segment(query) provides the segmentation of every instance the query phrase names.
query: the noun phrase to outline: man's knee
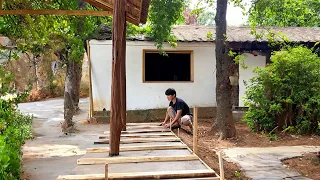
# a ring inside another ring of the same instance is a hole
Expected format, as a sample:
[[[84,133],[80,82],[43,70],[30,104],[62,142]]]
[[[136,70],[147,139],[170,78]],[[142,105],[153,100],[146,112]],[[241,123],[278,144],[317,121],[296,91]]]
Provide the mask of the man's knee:
[[[186,115],[182,117],[181,120],[181,124],[187,126],[192,125],[192,119],[190,115]]]

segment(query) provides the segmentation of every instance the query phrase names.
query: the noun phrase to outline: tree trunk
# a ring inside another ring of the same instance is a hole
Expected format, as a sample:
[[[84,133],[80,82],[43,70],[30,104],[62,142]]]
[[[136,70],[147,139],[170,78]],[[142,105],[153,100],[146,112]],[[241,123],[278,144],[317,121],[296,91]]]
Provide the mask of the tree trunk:
[[[217,71],[216,76],[216,91],[217,113],[216,123],[214,127],[213,125],[212,131],[216,130],[217,127],[220,135],[219,139],[222,140],[228,138],[235,137],[236,133],[231,110],[232,108],[231,100],[232,88],[230,84],[229,76],[230,74],[229,70],[232,64],[232,58],[228,56],[228,48],[225,40],[226,36],[226,18],[227,6],[228,0],[217,0],[217,11],[215,20],[216,24],[216,67]]]
[[[112,44],[113,48],[112,54],[113,58],[112,65],[112,76],[111,95],[111,99],[110,122],[110,147],[109,156],[115,156],[119,155],[120,139],[121,131],[123,123],[122,122],[122,116],[124,108],[121,100],[123,96],[121,89],[126,86],[122,84],[125,82],[122,79],[124,75],[125,79],[125,73],[121,67],[125,66],[125,58],[126,52],[124,47],[126,46],[126,39],[125,32],[126,28],[125,26],[126,18],[125,13],[126,1],[120,0],[114,0],[113,19],[113,25]]]
[[[71,126],[72,127],[74,124],[72,120],[76,110],[75,101],[74,97],[76,96],[76,90],[79,89],[75,86],[79,83],[75,82],[77,81],[77,75],[78,63],[73,60],[71,61],[67,61],[66,72],[65,84],[64,101],[64,121],[62,125],[62,128],[63,132],[68,133]]]

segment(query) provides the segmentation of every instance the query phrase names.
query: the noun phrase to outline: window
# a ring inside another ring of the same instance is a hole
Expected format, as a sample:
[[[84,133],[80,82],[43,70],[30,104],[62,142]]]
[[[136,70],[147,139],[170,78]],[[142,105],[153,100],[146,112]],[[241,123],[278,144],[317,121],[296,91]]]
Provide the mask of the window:
[[[193,51],[165,51],[169,56],[163,56],[157,51],[148,50],[144,50],[143,55],[144,55],[143,62],[143,82],[193,82]]]

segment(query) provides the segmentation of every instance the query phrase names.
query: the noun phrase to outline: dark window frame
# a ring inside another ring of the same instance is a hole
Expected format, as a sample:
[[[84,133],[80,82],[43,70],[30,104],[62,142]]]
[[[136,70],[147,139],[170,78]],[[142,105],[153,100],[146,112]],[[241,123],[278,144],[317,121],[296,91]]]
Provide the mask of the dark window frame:
[[[190,54],[190,81],[146,81],[146,76],[145,72],[146,68],[145,63],[146,65],[145,59],[146,61],[145,57],[146,53],[159,53],[159,50],[156,50],[144,49],[142,53],[143,56],[142,61],[142,79],[143,83],[193,83],[194,81],[194,54],[193,50],[163,50],[167,53],[187,54]]]

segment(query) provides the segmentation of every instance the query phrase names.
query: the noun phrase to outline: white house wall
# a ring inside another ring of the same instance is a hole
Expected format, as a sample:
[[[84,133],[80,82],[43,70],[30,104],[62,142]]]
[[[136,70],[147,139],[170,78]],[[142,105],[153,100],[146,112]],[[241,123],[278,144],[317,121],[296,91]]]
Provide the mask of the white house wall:
[[[216,106],[216,80],[215,45],[212,43],[178,43],[176,50],[193,50],[194,62],[194,82],[182,83],[143,83],[142,75],[143,73],[143,49],[155,49],[153,42],[137,41],[127,41],[126,58],[127,92],[127,109],[130,110],[164,108],[168,106],[168,102],[164,93],[167,88],[175,88],[177,92],[177,96],[183,98],[191,107],[195,106],[204,107],[212,107]],[[110,40],[103,41],[91,40],[90,44],[92,72],[92,78],[94,109],[100,111],[104,108],[110,111],[111,91],[111,75],[112,45]],[[248,66],[248,69],[239,68],[239,106],[244,106],[242,96],[244,95],[245,87],[243,81],[247,81],[255,75],[252,71],[255,67],[265,67],[266,62],[265,56],[254,56],[250,54],[246,54],[245,64]],[[165,49],[172,50],[173,48],[165,46]]]
[[[142,75],[143,73],[143,49],[156,49],[153,42],[127,41],[126,58],[127,94],[127,110],[166,108],[169,102],[168,102],[164,93],[167,88],[175,88],[177,92],[177,96],[183,98],[191,107],[195,106],[204,107],[211,107],[216,106],[215,95],[215,65],[215,47],[213,43],[180,43],[176,49],[177,50],[193,50],[194,62],[194,82],[180,83],[143,83]],[[110,109],[111,87],[111,71],[112,49],[111,41],[104,41],[90,40],[90,50],[92,70],[92,78],[94,109],[100,112],[104,107],[107,111]],[[171,50],[173,49],[166,46],[164,49]]]
[[[251,54],[245,53],[245,58],[244,63],[247,67],[247,69],[243,69],[240,65],[239,70],[239,106],[244,107],[244,100],[243,96],[245,95],[245,88],[244,81],[249,82],[247,81],[255,76],[255,75],[253,72],[253,70],[257,67],[265,67],[266,65],[266,57],[264,56],[255,56]]]

